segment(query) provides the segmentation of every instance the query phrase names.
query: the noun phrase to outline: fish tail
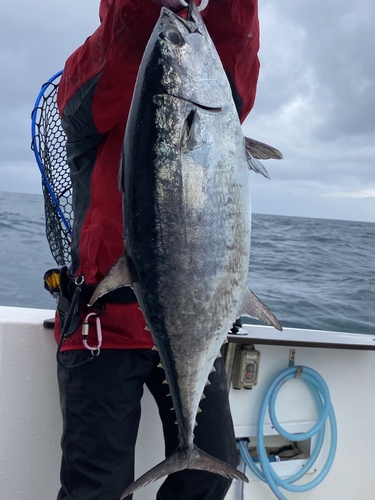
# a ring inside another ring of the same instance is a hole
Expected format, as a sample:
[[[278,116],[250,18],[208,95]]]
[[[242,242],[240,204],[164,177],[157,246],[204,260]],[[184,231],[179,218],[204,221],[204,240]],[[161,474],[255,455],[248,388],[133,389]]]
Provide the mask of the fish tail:
[[[218,474],[231,479],[239,479],[248,483],[248,478],[241,472],[234,467],[204,452],[194,445],[189,450],[183,450],[179,447],[166,459],[147,472],[130,485],[123,493],[120,500],[124,500],[128,496],[142,487],[163,477],[185,469],[194,469],[207,471]]]

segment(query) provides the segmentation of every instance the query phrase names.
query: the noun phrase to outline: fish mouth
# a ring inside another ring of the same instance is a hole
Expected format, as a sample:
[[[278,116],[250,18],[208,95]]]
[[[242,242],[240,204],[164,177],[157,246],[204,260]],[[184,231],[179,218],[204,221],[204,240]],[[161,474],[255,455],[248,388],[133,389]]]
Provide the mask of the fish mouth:
[[[203,111],[211,113],[219,113],[221,112],[223,108],[222,106],[214,107],[207,106],[203,104],[187,99],[177,95],[172,95],[170,96],[180,100],[188,103],[195,107],[199,108]]]
[[[219,113],[222,111],[222,107],[209,107],[190,100],[185,100],[188,102],[192,105],[204,111],[212,113]]]

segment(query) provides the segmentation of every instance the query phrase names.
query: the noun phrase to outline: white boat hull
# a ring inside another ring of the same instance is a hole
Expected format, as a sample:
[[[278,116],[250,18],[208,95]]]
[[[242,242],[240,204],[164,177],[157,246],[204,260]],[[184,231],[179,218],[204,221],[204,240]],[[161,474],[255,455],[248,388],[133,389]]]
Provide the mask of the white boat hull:
[[[338,424],[338,444],[336,458],[328,475],[318,487],[306,493],[283,492],[288,499],[317,500],[351,500],[355,498],[369,499],[374,497],[375,479],[373,468],[373,452],[375,444],[375,427],[372,422],[375,411],[375,400],[373,388],[375,377],[375,353],[369,350],[375,343],[372,337],[356,335],[342,340],[340,336],[327,332],[323,334],[325,339],[330,341],[329,347],[312,347],[314,340],[321,344],[318,332],[288,329],[280,334],[267,327],[249,327],[248,343],[255,343],[255,348],[261,352],[259,383],[251,391],[231,389],[230,400],[237,437],[254,437],[257,414],[263,394],[276,375],[287,367],[291,348],[296,348],[296,364],[308,366],[319,372],[328,384]],[[43,320],[54,316],[54,311],[0,307],[0,500],[50,500],[56,497],[59,485],[61,418],[59,407],[55,356],[56,346],[52,331],[42,328]],[[283,387],[278,398],[277,413],[280,423],[291,432],[298,432],[311,427],[316,412],[309,392],[300,381],[291,380]],[[142,419],[137,446],[136,477],[140,475],[162,460],[164,447],[161,428],[155,403],[147,390],[143,399]],[[244,486],[244,500],[271,500],[275,498],[268,486],[247,472],[250,482]],[[160,481],[141,490],[134,495],[134,500],[154,500]],[[283,475],[289,475],[300,464],[289,461],[277,465]],[[226,500],[237,500],[240,483],[234,481]],[[309,482],[324,464],[324,455],[317,461],[312,473],[305,477]],[[263,433],[271,439],[276,433],[266,419]],[[277,342],[280,338],[288,345],[263,345],[269,342]],[[342,349],[343,342],[349,343]]]

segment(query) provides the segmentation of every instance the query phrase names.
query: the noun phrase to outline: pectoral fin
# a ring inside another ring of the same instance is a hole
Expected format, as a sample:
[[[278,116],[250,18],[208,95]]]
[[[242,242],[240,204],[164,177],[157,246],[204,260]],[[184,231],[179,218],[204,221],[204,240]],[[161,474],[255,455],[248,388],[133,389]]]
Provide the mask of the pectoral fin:
[[[249,169],[255,172],[260,174],[269,179],[270,177],[267,170],[259,160],[260,159],[282,159],[282,153],[275,148],[264,143],[255,140],[250,138],[245,138],[245,142],[246,152]]]
[[[117,262],[111,267],[102,280],[98,285],[95,290],[90,300],[89,306],[93,305],[96,300],[110,292],[117,289],[122,287],[131,285],[132,281],[131,274],[129,269],[127,257],[124,253]]]
[[[252,156],[257,159],[282,159],[283,157],[281,152],[275,148],[269,145],[253,139],[245,137],[246,148],[247,152]]]
[[[195,109],[190,112],[185,121],[182,134],[181,143],[182,150],[193,151],[201,147],[204,143],[202,133],[202,129],[200,117],[197,109]]]
[[[273,314],[261,301],[250,289],[247,289],[244,296],[241,307],[241,315],[248,315],[253,317],[281,331],[282,327],[277,319]]]

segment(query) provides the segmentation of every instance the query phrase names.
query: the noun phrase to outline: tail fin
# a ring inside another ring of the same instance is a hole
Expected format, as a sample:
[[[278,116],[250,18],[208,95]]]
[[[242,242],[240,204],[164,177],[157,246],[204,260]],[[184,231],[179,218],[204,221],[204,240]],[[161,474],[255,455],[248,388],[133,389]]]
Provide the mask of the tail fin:
[[[218,474],[231,479],[239,479],[248,482],[247,477],[240,471],[228,464],[204,452],[194,445],[193,448],[183,451],[179,446],[167,459],[163,461],[143,475],[129,486],[124,492],[121,497],[122,500],[140,488],[165,476],[186,469],[192,469],[203,470]]]

